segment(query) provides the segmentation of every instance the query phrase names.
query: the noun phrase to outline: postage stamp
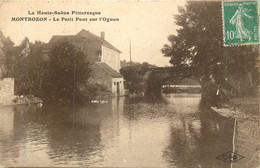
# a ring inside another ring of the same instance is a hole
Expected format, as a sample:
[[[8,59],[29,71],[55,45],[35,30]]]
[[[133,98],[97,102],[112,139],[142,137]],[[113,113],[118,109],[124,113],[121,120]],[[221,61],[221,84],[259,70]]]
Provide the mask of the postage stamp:
[[[258,44],[259,42],[259,37],[258,10],[258,6],[257,1],[223,1],[222,15],[223,19],[224,42],[224,46],[238,45],[247,44]]]

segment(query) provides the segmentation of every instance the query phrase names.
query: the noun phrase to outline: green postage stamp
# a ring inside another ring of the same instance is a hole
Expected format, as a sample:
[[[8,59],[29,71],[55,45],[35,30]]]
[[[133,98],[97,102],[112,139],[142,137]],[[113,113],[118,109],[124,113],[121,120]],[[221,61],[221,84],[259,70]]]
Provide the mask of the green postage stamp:
[[[223,6],[222,10],[223,14],[223,20],[224,42],[224,46],[238,45],[245,44],[258,44],[259,42],[259,37],[258,10],[258,6],[257,1],[223,1]]]

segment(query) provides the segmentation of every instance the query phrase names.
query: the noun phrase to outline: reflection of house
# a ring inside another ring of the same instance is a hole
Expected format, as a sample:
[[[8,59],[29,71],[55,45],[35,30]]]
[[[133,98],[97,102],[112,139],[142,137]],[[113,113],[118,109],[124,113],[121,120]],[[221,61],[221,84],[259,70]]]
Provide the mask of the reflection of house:
[[[1,107],[0,110],[0,124],[1,122],[0,130],[0,134],[3,135],[12,135],[13,131],[14,123],[14,112],[12,107],[10,106],[6,106],[8,107]],[[6,136],[4,136],[0,138],[2,139],[0,140],[4,140],[5,137],[6,139]],[[8,141],[7,138],[6,140]]]
[[[12,100],[13,100],[15,96],[14,95],[14,79],[12,78],[5,78],[1,80],[0,81],[0,108],[3,105],[7,105],[12,104]]]
[[[89,61],[92,65],[92,70],[93,68],[92,74],[89,80],[90,83],[96,83],[104,85],[107,89],[109,91],[116,95],[124,95],[125,91],[124,92],[123,77],[119,72],[120,66],[120,51],[108,42],[105,39],[105,33],[101,31],[101,37],[95,35],[90,32],[83,29],[78,34],[74,35],[57,36],[53,36],[49,42],[50,47],[55,45],[60,42],[67,41],[71,42],[76,48],[80,50],[87,55]],[[48,54],[46,51],[43,53]]]
[[[118,144],[122,135],[119,130],[123,129],[124,135],[129,135],[129,131],[128,126],[127,124],[126,126],[124,121],[122,125],[122,120],[125,121],[125,118],[123,118],[125,100],[124,96],[120,98],[112,98],[110,102],[102,106],[96,106],[96,108],[100,108],[101,113],[106,113],[106,116],[102,118],[102,121],[100,126],[101,142],[104,146],[104,147],[108,147],[114,144],[114,143]],[[106,150],[103,150],[104,154],[105,155],[110,153],[112,149],[107,148]],[[128,143],[127,138],[126,140],[124,136],[124,143]]]

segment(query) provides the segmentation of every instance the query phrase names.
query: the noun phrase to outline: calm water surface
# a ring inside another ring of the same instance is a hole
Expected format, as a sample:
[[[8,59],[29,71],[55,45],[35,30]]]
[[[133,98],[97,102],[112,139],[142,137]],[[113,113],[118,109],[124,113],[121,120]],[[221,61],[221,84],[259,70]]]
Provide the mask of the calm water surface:
[[[155,102],[146,100],[145,98],[125,98],[123,97],[111,99],[109,103],[78,107],[74,108],[53,106],[44,106],[40,109],[35,106],[21,106],[0,108],[0,165],[5,166],[76,166],[133,167],[137,166],[148,167],[230,167],[230,164],[216,159],[217,156],[228,151],[232,151],[232,143],[234,120],[232,119],[223,117],[203,106],[200,102],[201,97],[200,94],[170,94],[163,96],[163,100]]]

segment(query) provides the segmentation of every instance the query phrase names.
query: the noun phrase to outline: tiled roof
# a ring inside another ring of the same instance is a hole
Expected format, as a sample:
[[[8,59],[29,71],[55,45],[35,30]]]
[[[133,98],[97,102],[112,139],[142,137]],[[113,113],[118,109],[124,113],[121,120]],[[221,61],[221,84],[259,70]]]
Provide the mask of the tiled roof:
[[[83,39],[80,37],[84,36],[82,37],[86,36],[90,36],[102,43],[102,45],[103,45],[109,48],[121,53],[121,51],[119,50],[111,44],[105,40],[98,36],[84,29],[82,29],[78,34],[74,35],[53,35],[50,41],[49,40],[49,44],[54,44],[58,42],[67,40],[68,41],[80,41]]]
[[[113,69],[105,63],[101,62],[96,62],[95,64],[102,68],[103,69],[114,78],[122,78],[123,76],[119,73]]]
[[[65,41],[65,40],[69,41],[73,41],[72,40],[74,36],[72,35],[53,35],[50,41],[49,40],[49,44],[55,44],[61,41]]]
[[[88,31],[87,31],[92,37],[96,38],[98,40],[103,43],[103,45],[120,53],[122,52],[119,50],[111,44],[105,40],[98,36]],[[86,30],[83,29],[82,31],[86,31]]]

